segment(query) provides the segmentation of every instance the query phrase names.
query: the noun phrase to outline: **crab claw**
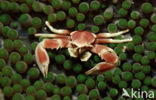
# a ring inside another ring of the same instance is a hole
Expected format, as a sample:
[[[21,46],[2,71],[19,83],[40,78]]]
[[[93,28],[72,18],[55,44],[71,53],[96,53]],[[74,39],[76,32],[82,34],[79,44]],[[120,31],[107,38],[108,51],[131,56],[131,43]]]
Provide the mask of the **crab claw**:
[[[35,52],[35,56],[37,64],[42,73],[44,77],[47,77],[49,63],[50,63],[48,54],[46,50],[47,49],[54,49],[65,48],[70,47],[70,43],[69,40],[65,39],[45,39],[37,45]]]
[[[49,63],[49,59],[48,55],[46,51],[43,47],[43,43],[41,41],[41,44],[40,42],[36,48],[35,52],[35,56],[37,63],[38,66],[44,77],[47,77]]]
[[[91,51],[94,53],[98,54],[101,58],[102,59],[106,61],[104,62],[98,63],[96,66],[86,72],[87,76],[89,74],[97,74],[113,69],[115,66],[116,68],[117,62],[118,64],[119,59],[115,52],[110,48],[103,45],[94,45],[94,46]]]

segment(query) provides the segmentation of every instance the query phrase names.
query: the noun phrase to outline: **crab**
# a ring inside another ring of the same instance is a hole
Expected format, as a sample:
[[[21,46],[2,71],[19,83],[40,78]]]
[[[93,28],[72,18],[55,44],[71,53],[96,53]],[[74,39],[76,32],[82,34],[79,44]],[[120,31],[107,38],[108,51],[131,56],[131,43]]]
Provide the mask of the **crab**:
[[[96,66],[92,68],[85,72],[85,74],[90,75],[88,74],[93,74],[97,73],[98,74],[105,71],[110,70],[117,66],[119,59],[119,58],[112,48],[106,47],[108,46],[103,45],[103,43],[119,43],[128,42],[132,41],[132,38],[130,36],[127,38],[119,40],[117,39],[112,39],[109,37],[115,37],[123,34],[128,32],[130,30],[128,29],[114,33],[100,33],[96,34],[86,31],[74,31],[70,32],[69,30],[61,29],[57,29],[50,25],[50,24],[47,20],[45,23],[48,28],[49,28],[51,32],[55,33],[56,34],[51,34],[43,33],[45,34],[39,33],[34,35],[37,37],[43,37],[52,38],[50,39],[45,39],[43,40],[39,43],[38,44],[35,51],[35,57],[37,64],[43,75],[44,76],[46,77],[48,72],[48,67],[50,62],[49,57],[47,53],[46,49],[55,49],[57,50],[63,48],[68,48],[68,51],[71,57],[75,57],[73,58],[79,57],[80,53],[82,55],[80,58],[81,61],[86,61],[91,57],[92,53],[94,53],[101,57],[102,60],[106,60],[104,61],[99,63],[95,65]]]

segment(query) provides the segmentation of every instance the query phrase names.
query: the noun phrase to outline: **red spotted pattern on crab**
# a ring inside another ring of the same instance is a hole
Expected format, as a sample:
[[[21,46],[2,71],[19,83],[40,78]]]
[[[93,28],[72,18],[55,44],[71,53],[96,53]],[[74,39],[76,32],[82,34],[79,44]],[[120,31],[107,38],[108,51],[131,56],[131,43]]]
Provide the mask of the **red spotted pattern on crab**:
[[[50,30],[56,34],[35,34],[35,36],[46,37],[53,38],[51,39],[45,39],[38,44],[35,51],[35,57],[40,70],[43,74],[45,78],[46,77],[48,72],[49,60],[48,53],[47,55],[46,49],[55,49],[68,48],[69,53],[71,57],[78,57],[78,55],[83,53],[82,57],[79,59],[82,61],[87,61],[91,56],[91,52],[94,53],[98,54],[104,62],[101,62],[99,63],[94,67],[87,71],[86,72],[87,76],[89,74],[96,74],[115,68],[118,63],[119,59],[117,55],[114,51],[114,50],[106,46],[102,45],[102,43],[120,43],[132,41],[132,38],[130,37],[125,39],[119,40],[108,38],[111,37],[115,37],[123,34],[129,31],[128,29],[126,30],[115,33],[98,33],[97,35],[93,33],[86,31],[75,31],[71,32],[67,30],[63,29],[56,29],[52,26],[50,24],[47,20],[46,23],[45,23]]]

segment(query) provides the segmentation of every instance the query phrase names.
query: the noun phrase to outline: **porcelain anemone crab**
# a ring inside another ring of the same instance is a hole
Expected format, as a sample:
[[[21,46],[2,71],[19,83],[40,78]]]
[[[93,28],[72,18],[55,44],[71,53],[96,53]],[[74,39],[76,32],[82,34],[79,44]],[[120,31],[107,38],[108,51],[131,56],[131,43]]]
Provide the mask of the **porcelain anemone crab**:
[[[114,50],[106,46],[102,45],[102,43],[120,43],[132,41],[132,39],[131,37],[124,39],[120,40],[108,38],[111,37],[115,37],[120,35],[129,31],[128,29],[115,33],[99,33],[95,35],[96,34],[86,31],[75,31],[71,32],[67,30],[63,29],[56,29],[52,26],[50,24],[47,20],[45,23],[47,26],[51,31],[52,32],[57,34],[35,34],[35,36],[42,37],[48,37],[53,39],[45,39],[37,45],[35,52],[35,55],[37,63],[39,67],[39,68],[45,77],[47,76],[49,63],[49,57],[46,51],[46,49],[53,49],[68,48],[69,53],[71,57],[78,57],[79,54],[83,54],[82,55],[80,59],[82,61],[87,61],[91,56],[91,52],[94,53],[95,53],[100,56],[102,60],[106,60],[103,62],[98,63],[95,67],[94,67],[86,72],[86,74],[92,74],[97,73],[108,70],[114,68],[117,64],[119,60],[118,56],[117,55],[114,51]]]

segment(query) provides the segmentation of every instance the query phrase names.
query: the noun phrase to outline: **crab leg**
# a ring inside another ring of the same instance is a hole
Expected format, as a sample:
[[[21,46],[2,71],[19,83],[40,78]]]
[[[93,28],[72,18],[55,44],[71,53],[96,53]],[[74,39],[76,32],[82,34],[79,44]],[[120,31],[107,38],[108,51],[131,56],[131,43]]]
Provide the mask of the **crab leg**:
[[[70,37],[65,35],[53,34],[48,34],[38,33],[40,34],[35,34],[36,37],[46,37],[53,38],[57,38],[70,39]]]
[[[129,38],[125,39],[120,39],[122,40],[114,39],[96,39],[95,43],[120,43],[129,42],[133,40],[132,38]]]
[[[91,51],[94,53],[98,54],[101,58],[101,59],[105,60],[105,62],[101,62],[99,63],[94,67],[86,72],[87,76],[89,74],[93,74],[103,72],[109,70],[113,68],[117,65],[119,57],[118,59],[118,57],[114,51],[112,51],[114,50],[110,48],[103,45],[95,45],[92,49]]]
[[[128,32],[130,30],[128,29],[126,30],[125,30],[115,33],[101,33],[97,34],[97,38],[101,38],[110,37],[115,37],[123,34]]]
[[[47,76],[49,63],[50,63],[48,53],[47,55],[46,49],[56,49],[63,48],[71,46],[70,45],[69,41],[65,39],[45,39],[37,45],[35,52],[35,56],[37,64],[39,68],[43,74],[44,78],[45,77]]]
[[[47,26],[51,31],[52,32],[59,34],[68,34],[71,33],[67,30],[63,29],[56,29],[52,26],[50,24],[47,20],[45,23]]]

